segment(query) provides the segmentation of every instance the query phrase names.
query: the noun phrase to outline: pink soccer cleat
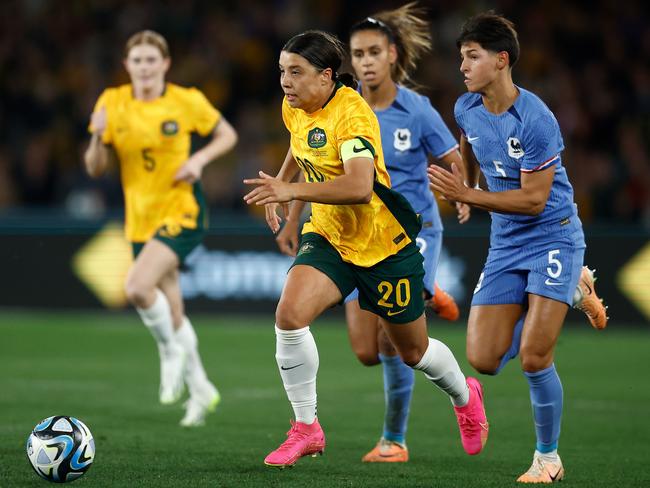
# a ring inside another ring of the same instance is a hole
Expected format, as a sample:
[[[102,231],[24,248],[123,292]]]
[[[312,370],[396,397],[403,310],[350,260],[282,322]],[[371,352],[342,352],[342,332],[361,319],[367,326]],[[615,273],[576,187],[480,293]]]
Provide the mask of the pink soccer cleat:
[[[287,433],[288,439],[280,445],[280,447],[272,452],[265,458],[264,463],[268,466],[281,468],[293,466],[299,458],[309,455],[316,456],[316,454],[322,454],[325,448],[325,438],[324,433],[317,419],[311,424],[291,421],[292,427]]]
[[[465,406],[459,407],[454,407],[461,435],[461,440],[464,450],[470,455],[476,455],[481,451],[487,442],[489,427],[484,408],[482,387],[479,381],[471,377],[467,377],[467,383],[469,390],[469,401]]]

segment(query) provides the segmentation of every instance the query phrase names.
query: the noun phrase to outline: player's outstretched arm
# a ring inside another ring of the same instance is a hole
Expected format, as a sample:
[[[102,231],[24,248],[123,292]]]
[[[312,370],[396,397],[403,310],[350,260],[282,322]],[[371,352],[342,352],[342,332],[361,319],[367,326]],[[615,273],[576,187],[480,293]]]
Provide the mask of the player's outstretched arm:
[[[306,202],[298,200],[294,200],[290,205],[290,209],[283,226],[276,236],[276,242],[281,252],[286,255],[295,257],[297,252],[299,241],[299,231],[300,217],[306,205]],[[304,179],[301,175],[300,181],[304,181]]]
[[[432,188],[440,192],[448,199],[462,202],[488,210],[503,213],[510,213],[526,215],[539,215],[544,209],[549,196],[554,177],[555,165],[538,172],[521,174],[521,188],[516,190],[510,190],[502,192],[491,192],[479,190],[466,186],[461,170],[454,164],[451,172],[439,167],[430,167],[428,171]]]
[[[260,178],[243,180],[244,184],[251,185],[257,185],[257,187],[243,197],[247,204],[254,204],[261,205],[260,201],[265,197],[268,197],[264,204],[265,206],[265,215],[267,223],[273,232],[276,233],[280,230],[280,225],[281,219],[277,213],[278,203],[283,203],[284,218],[287,218],[289,213],[288,202],[292,199],[287,191],[291,180],[298,174],[299,168],[292,154],[291,149],[289,149],[282,166],[276,178],[259,171]]]
[[[194,153],[179,169],[175,177],[175,181],[184,181],[190,184],[200,180],[203,168],[212,161],[220,157],[232,149],[237,142],[238,138],[237,132],[233,127],[223,116],[212,133],[212,140],[204,147],[200,150]]]
[[[84,154],[84,163],[87,174],[93,178],[100,177],[114,158],[114,154],[111,148],[103,143],[102,137],[107,125],[107,117],[105,107],[101,107],[98,111],[92,113],[90,121],[90,125],[92,130],[92,136],[88,147]]]
[[[447,167],[451,169],[452,165],[455,164],[460,167],[464,175],[466,175],[468,171],[460,152],[457,149],[450,152],[439,159],[439,161]],[[457,202],[449,202],[454,204],[457,212],[457,218],[460,224],[466,223],[471,218],[471,207],[466,203],[455,201]],[[465,177],[465,181],[467,181],[467,177]]]

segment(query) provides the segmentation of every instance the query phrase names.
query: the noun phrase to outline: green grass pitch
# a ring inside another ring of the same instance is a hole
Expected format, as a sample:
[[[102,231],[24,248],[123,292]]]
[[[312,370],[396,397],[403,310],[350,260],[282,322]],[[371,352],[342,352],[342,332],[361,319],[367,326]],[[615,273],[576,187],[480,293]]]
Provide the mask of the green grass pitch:
[[[360,457],[375,444],[380,434],[383,417],[382,369],[362,367],[352,355],[342,321],[334,316],[318,321],[312,328],[321,354],[318,381],[319,417],[328,438],[324,457],[301,459],[293,469],[276,470],[263,466],[263,457],[283,441],[292,415],[274,360],[273,318],[199,316],[194,318],[207,371],[222,392],[223,402],[204,428],[186,430],[177,425],[183,413],[180,405],[165,408],[157,403],[158,363],[154,342],[134,314],[4,313],[0,313],[0,487],[42,487],[48,484],[31,471],[25,453],[25,441],[32,427],[41,419],[54,414],[74,415],[88,424],[96,440],[97,452],[94,465],[74,486],[101,487],[495,487],[518,486],[514,481],[529,465],[535,445],[527,385],[515,360],[497,377],[482,377],[491,431],[485,451],[474,458],[463,453],[449,399],[418,374],[407,438],[412,460],[404,465],[361,464]],[[555,361],[564,384],[565,406],[560,451],[567,471],[563,487],[650,486],[649,362],[650,334],[645,330],[617,328],[615,321],[606,331],[594,332],[586,322],[568,327],[560,338]],[[430,323],[429,334],[446,342],[456,353],[466,374],[471,371],[464,358],[464,326]]]

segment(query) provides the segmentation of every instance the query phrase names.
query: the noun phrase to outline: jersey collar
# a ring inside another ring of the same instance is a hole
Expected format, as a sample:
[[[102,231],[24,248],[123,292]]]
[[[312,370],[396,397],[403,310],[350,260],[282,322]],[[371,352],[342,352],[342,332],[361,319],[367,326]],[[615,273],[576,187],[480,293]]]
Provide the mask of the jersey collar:
[[[385,109],[376,112],[382,112],[388,110],[392,108],[403,111],[409,113],[407,106],[406,95],[404,87],[396,83],[397,93],[395,98],[390,106]],[[362,91],[361,82],[359,82],[357,88],[357,92],[362,96]]]
[[[334,90],[332,92],[330,96],[325,103],[321,108],[322,109],[324,109],[329,102],[333,99],[339,89],[340,88],[344,86],[340,81],[337,81],[335,84]]]

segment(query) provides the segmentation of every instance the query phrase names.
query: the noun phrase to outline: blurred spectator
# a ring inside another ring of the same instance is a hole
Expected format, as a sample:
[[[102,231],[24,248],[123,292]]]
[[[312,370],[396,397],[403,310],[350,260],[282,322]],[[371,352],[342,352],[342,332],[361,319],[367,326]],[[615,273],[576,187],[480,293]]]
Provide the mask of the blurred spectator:
[[[288,137],[282,128],[277,58],[282,45],[292,34],[313,27],[335,32],[346,42],[350,19],[404,2],[358,0],[355,4],[355,15],[349,17],[345,0],[315,1],[261,0],[173,2],[112,0],[73,2],[49,0],[15,0],[0,3],[0,207],[59,205],[75,210],[78,215],[97,216],[121,203],[117,170],[98,183],[91,183],[81,173],[79,152],[88,141],[86,128],[92,104],[104,86],[127,82],[121,63],[121,47],[131,33],[148,27],[161,32],[169,41],[172,54],[171,82],[199,87],[240,131],[240,142],[234,154],[207,169],[204,176],[206,195],[211,206],[243,211],[241,179],[261,169],[272,172],[279,168],[288,147]],[[563,158],[571,177],[584,221],[601,220],[650,224],[650,28],[642,1],[562,2],[558,0],[523,2],[500,0],[491,5],[516,23],[521,36],[522,58],[514,70],[515,82],[539,94],[556,114],[564,134],[566,150]],[[455,39],[464,18],[484,8],[484,2],[439,0],[419,2],[430,10],[436,51],[422,63],[416,80],[452,128],[454,101],[464,90]]]

